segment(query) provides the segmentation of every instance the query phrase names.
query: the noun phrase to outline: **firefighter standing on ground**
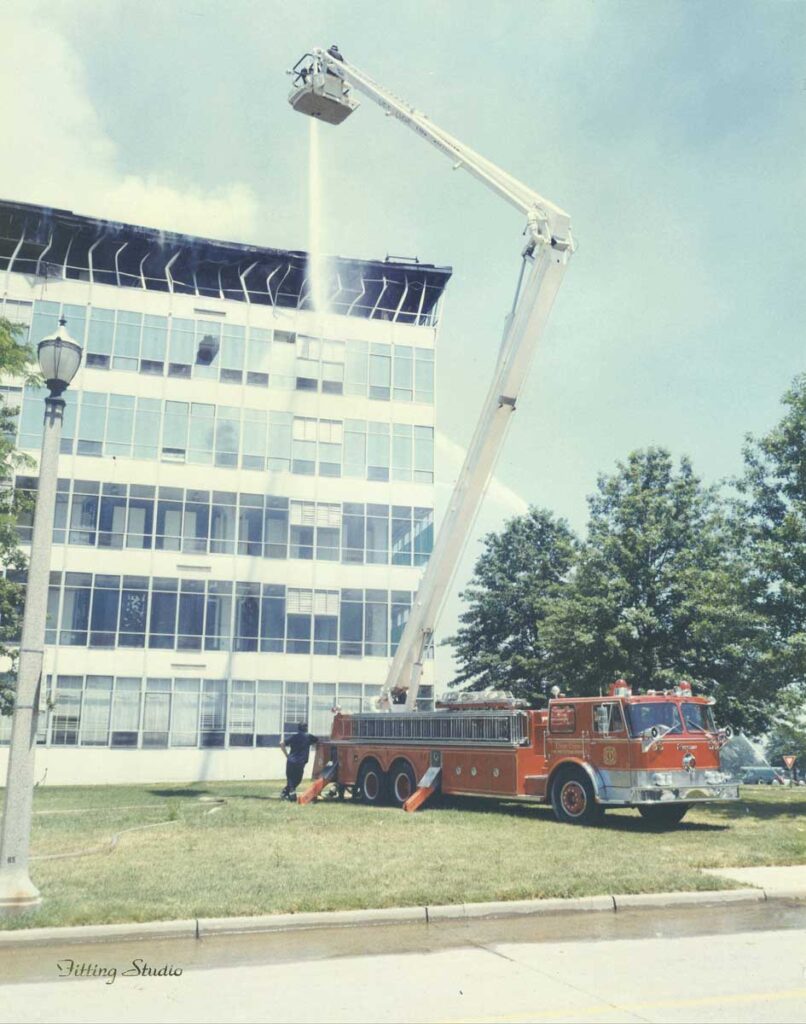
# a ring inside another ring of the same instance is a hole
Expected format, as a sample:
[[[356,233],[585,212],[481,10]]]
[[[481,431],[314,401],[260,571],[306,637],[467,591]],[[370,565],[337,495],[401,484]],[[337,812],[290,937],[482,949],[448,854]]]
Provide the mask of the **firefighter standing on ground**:
[[[309,756],[310,748],[318,742],[317,737],[309,733],[307,723],[303,722],[298,724],[297,732],[281,741],[280,747],[287,759],[286,770],[287,783],[281,794],[281,799],[296,800],[296,795],[295,791],[302,779]]]

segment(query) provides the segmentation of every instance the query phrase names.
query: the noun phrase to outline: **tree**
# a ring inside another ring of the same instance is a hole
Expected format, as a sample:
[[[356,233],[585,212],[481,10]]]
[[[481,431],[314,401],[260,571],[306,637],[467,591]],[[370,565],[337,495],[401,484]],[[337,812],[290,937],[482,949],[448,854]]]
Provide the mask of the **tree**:
[[[748,436],[744,452],[745,474],[738,486],[744,500],[743,511],[745,526],[751,536],[754,565],[763,586],[763,605],[768,623],[768,675],[777,687],[806,684],[806,378],[805,374],[797,377],[782,398],[787,411],[776,427],[759,440]]]
[[[676,470],[669,452],[658,447],[632,453],[613,475],[599,477],[597,490],[589,500],[590,514],[587,539],[580,549],[574,572],[546,615],[541,633],[555,671],[564,678],[564,687],[576,694],[596,694],[621,676],[637,687],[663,689],[685,678],[720,702],[720,717],[754,729],[763,723],[768,699],[757,673],[763,621],[755,603],[746,545],[714,489],[705,489],[684,457]]]
[[[32,460],[15,448],[15,418],[19,410],[0,401],[0,562],[7,573],[19,572],[26,568],[27,560],[19,545],[17,523],[20,513],[28,509],[29,500],[16,492],[13,485],[15,469],[32,465]],[[0,658],[7,668],[0,676],[0,713],[10,714],[13,708],[13,696],[16,677],[17,648],[24,598],[24,585],[9,578],[4,574],[0,576]],[[22,341],[23,328],[0,317],[0,373],[32,384],[40,382],[32,367],[33,353],[30,347]]]
[[[806,686],[794,684],[781,691],[773,717],[773,726],[767,740],[766,754],[770,763],[783,764],[783,756],[794,755],[797,759],[797,768],[799,775],[803,776],[806,771]]]
[[[500,534],[487,534],[470,584],[461,596],[469,605],[460,618],[461,625],[456,635],[444,641],[454,645],[461,669],[453,684],[469,683],[469,689],[504,688],[521,697],[534,698],[541,692],[541,683],[552,678],[551,659],[542,635],[542,626],[551,602],[556,598],[571,567],[577,542],[568,525],[545,510],[530,508],[527,514],[509,520]]]

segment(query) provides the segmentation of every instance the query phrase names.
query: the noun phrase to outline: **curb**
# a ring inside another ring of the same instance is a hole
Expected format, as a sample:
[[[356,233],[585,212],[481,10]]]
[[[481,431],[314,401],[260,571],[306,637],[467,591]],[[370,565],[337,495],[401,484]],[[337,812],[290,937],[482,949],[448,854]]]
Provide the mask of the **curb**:
[[[197,919],[0,931],[0,949],[24,946],[158,939],[197,939],[219,935],[271,933],[319,929],[396,924],[425,924],[453,921],[593,912],[602,912],[760,902],[782,899],[806,899],[806,889],[767,892],[759,887],[746,889],[596,896],[565,899],[561,898],[418,907],[407,907],[207,919]]]
[[[617,895],[613,897],[616,910],[666,908],[672,906],[704,906],[738,902],[762,902],[774,897],[762,889],[751,888],[747,889],[721,890],[711,890],[671,893]],[[801,892],[802,897],[806,897],[806,892]]]
[[[79,943],[151,938],[160,939],[197,938],[197,920],[189,920],[159,921],[137,923],[39,928],[4,931],[0,933],[0,949],[17,946],[38,945],[50,945],[71,942]]]

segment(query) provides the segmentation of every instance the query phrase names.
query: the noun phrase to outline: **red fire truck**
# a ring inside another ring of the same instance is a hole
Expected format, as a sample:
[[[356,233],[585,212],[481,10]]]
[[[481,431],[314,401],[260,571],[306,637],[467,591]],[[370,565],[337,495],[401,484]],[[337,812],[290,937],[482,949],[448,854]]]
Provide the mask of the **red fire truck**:
[[[628,685],[619,680],[605,697],[552,697],[546,709],[528,710],[502,693],[458,694],[440,703],[435,712],[336,714],[330,739],[319,741],[314,764],[315,783],[300,799],[308,803],[330,782],[370,805],[389,803],[412,812],[438,789],[444,794],[550,803],[559,822],[593,824],[607,807],[634,807],[653,824],[675,826],[694,803],[738,800],[738,785],[720,770],[719,749],[730,736],[730,729],[716,730],[709,699],[695,696],[686,682],[672,690],[633,695]]]
[[[657,823],[674,824],[695,802],[738,799],[738,787],[720,772],[719,749],[728,733],[716,731],[708,699],[693,696],[687,684],[670,691],[633,695],[624,683],[615,684],[606,698],[553,697],[544,710],[529,710],[502,693],[454,695],[429,712],[417,711],[417,693],[438,617],[501,447],[531,362],[575,246],[568,213],[456,139],[332,49],[308,52],[295,64],[289,101],[295,110],[333,125],[342,123],[359,105],[353,94],[357,90],[416,133],[525,216],[520,273],[487,395],[409,616],[382,689],[378,712],[335,716],[331,738],[319,743],[315,763],[316,781],[301,801],[313,799],[330,781],[371,805],[389,801],[412,811],[438,788],[444,793],[550,802],[561,821],[592,823],[605,807],[634,807]]]

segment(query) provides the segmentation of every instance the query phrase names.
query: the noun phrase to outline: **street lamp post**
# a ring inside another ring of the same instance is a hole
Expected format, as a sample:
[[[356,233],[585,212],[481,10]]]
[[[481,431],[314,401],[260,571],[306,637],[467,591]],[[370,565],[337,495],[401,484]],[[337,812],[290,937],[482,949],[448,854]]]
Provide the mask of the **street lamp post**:
[[[41,902],[41,895],[30,879],[28,870],[38,712],[42,677],[50,563],[61,432],[65,405],[62,395],[80,367],[82,349],[67,333],[65,320],[61,319],[55,334],[40,341],[37,352],[39,364],[50,394],[45,399],[44,427],[18,667],[18,675],[10,745],[0,851],[0,913],[5,915],[32,908]]]

